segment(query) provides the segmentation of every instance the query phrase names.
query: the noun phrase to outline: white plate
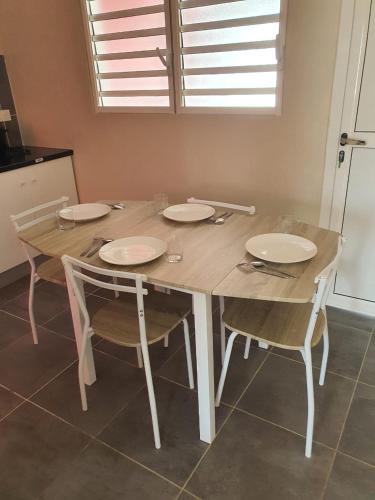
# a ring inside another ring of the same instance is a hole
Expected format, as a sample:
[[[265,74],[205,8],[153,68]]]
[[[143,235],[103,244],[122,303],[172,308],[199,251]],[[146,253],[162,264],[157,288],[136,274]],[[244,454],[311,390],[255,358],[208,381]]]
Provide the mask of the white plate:
[[[97,219],[106,215],[111,211],[111,207],[107,205],[98,203],[89,203],[85,204],[74,205],[67,207],[73,211],[73,215],[71,215],[71,212],[64,214],[64,209],[61,210],[60,213],[61,218],[68,220],[83,221],[88,221],[92,220]]]
[[[274,233],[265,234],[259,235],[249,239],[246,243],[246,250],[254,256],[267,261],[278,263],[290,263],[301,262],[310,259],[315,256],[317,252],[317,248],[315,244],[309,240],[293,234]]]
[[[165,253],[167,246],[165,242],[159,239],[153,237],[135,236],[115,240],[103,246],[99,251],[99,257],[103,260],[109,263],[119,265],[135,265],[145,263],[153,260]]]
[[[163,211],[163,215],[167,218],[175,221],[182,222],[193,222],[203,220],[208,218],[215,214],[215,209],[210,206],[201,204],[185,203],[187,204],[182,204],[171,206],[167,208]]]

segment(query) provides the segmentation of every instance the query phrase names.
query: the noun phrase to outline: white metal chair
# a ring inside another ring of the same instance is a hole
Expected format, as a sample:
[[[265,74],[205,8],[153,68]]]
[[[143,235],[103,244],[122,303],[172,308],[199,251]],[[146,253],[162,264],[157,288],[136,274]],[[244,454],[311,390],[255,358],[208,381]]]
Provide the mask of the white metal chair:
[[[203,200],[191,197],[187,199],[187,203],[207,204],[207,205],[230,209],[247,213],[250,215],[256,215],[256,206],[245,206],[241,205],[215,201]],[[222,364],[224,363],[225,349],[226,344],[225,331],[225,326],[221,318],[223,314],[224,310],[224,297],[219,297],[220,318],[221,336],[221,358]],[[250,342],[246,342],[244,356],[246,360],[249,354]],[[264,343],[262,347],[267,347]]]
[[[240,334],[250,339],[260,340],[279,348],[300,351],[305,364],[306,373],[308,408],[305,455],[311,457],[314,421],[314,393],[311,351],[311,347],[315,347],[323,336],[324,347],[319,381],[319,385],[324,385],[325,376],[329,350],[329,341],[326,314],[326,303],[329,291],[336,273],[337,267],[342,250],[344,239],[340,236],[336,255],[332,262],[315,278],[316,288],[312,303],[302,304],[294,303],[272,302],[257,300],[235,299],[227,301],[223,317],[223,322],[232,332],[228,340],[224,363],[221,374],[216,397],[216,406],[219,406],[226,376],[234,339]]]
[[[29,295],[29,316],[34,344],[38,344],[38,337],[33,308],[35,283],[42,279],[62,286],[66,286],[65,273],[60,259],[56,258],[52,258],[44,262],[37,267],[33,257],[30,252],[28,246],[21,239],[20,241],[25,252],[31,268]],[[15,215],[11,215],[10,217],[17,233],[30,228],[41,222],[55,217],[55,211],[65,206],[69,200],[65,195],[60,198],[32,208]],[[35,217],[38,213],[43,215]]]
[[[38,337],[33,305],[34,301],[34,292],[35,284],[41,279],[66,287],[66,281],[64,269],[61,260],[57,258],[51,258],[41,264],[37,267],[27,245],[21,240],[20,240],[30,264],[31,268],[29,295],[29,316],[34,344],[38,344]],[[67,196],[62,196],[61,198],[42,204],[10,217],[17,233],[30,228],[39,223],[54,217],[57,210],[66,206],[69,200]],[[138,345],[136,348],[137,358],[139,368],[143,367],[141,350]],[[119,293],[115,290],[115,297],[118,298]],[[43,213],[38,217],[33,217],[39,213]],[[169,344],[165,341],[165,348]],[[115,276],[112,281],[116,282]],[[19,222],[26,220],[26,222]]]
[[[119,345],[131,347],[140,346],[143,358],[154,434],[155,448],[161,448],[156,404],[150,363],[148,345],[165,339],[179,324],[183,322],[189,383],[190,388],[194,388],[194,383],[188,322],[186,318],[191,311],[189,298],[178,295],[167,295],[149,290],[143,287],[146,276],[138,274],[98,268],[68,256],[64,255],[62,259],[69,282],[73,289],[83,320],[83,330],[81,346],[79,352],[79,363],[78,374],[82,405],[83,410],[87,411],[87,400],[84,379],[84,362],[89,339],[94,333],[104,339]],[[110,301],[90,318],[86,307],[84,295],[80,285],[83,281],[96,286],[125,293],[121,298]],[[110,276],[114,278],[121,278],[134,281],[134,286],[127,286],[100,280],[88,275],[84,271],[94,273],[98,276]]]

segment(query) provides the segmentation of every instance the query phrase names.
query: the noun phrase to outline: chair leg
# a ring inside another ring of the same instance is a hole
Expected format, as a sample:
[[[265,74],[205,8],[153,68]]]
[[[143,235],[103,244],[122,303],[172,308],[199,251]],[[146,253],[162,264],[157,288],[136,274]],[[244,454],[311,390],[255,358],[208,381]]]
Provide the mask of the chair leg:
[[[224,363],[220,377],[217,393],[215,402],[215,406],[219,406],[222,394],[226,376],[230,358],[232,350],[233,344],[235,337],[239,334],[236,332],[232,332],[228,340],[227,347],[225,353]]]
[[[219,308],[220,320],[221,350],[221,359],[222,365],[224,364],[225,352],[226,347],[225,330],[225,326],[222,319],[222,316],[224,312],[224,297],[220,296],[219,299]]]
[[[34,302],[34,293],[36,278],[36,274],[32,272],[31,275],[30,280],[29,297],[29,301],[28,305],[29,309],[29,315],[32,333],[33,340],[34,344],[38,344],[38,335],[35,321],[33,304]]]
[[[145,372],[148,392],[150,408],[153,428],[155,447],[159,450],[161,446],[157,412],[155,395],[150,363],[148,349],[147,345],[145,346],[141,345]]]
[[[164,338],[164,347],[167,348],[168,348],[169,342],[169,335],[166,335]]]
[[[312,364],[311,353],[311,349],[309,348],[304,350],[306,373],[307,398],[308,402],[308,411],[307,422],[306,437],[305,456],[309,458],[311,457],[314,426],[314,396],[313,377]]]
[[[118,284],[118,280],[117,277],[114,276],[112,279],[112,280],[114,284]],[[116,299],[119,298],[119,291],[115,290],[114,293],[114,295]]]
[[[251,338],[247,336],[246,341],[244,353],[244,359],[248,359],[249,357],[250,348],[251,344]]]
[[[85,371],[86,346],[86,342],[87,341],[83,340],[80,352],[79,354],[78,371],[79,386],[81,399],[82,410],[86,412],[88,408],[86,391],[84,371]]]
[[[189,327],[186,318],[184,318],[183,321],[185,344],[186,356],[188,373],[189,385],[190,389],[194,389],[194,380],[192,363],[191,350],[189,331]]]
[[[140,346],[137,346],[136,348],[137,356],[138,366],[139,368],[143,368],[142,351]]]
[[[329,352],[329,338],[327,325],[326,323],[323,333],[323,353],[321,367],[319,381],[319,385],[322,386],[324,385],[328,358]]]

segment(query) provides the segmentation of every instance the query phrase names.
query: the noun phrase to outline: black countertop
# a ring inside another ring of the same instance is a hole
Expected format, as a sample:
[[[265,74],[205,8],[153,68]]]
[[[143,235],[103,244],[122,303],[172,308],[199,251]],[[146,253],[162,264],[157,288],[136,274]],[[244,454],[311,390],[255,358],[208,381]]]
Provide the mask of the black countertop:
[[[5,152],[0,152],[0,173],[7,171],[16,169],[35,164],[48,161],[67,156],[73,155],[73,150],[67,149],[61,149],[27,146],[9,149]]]

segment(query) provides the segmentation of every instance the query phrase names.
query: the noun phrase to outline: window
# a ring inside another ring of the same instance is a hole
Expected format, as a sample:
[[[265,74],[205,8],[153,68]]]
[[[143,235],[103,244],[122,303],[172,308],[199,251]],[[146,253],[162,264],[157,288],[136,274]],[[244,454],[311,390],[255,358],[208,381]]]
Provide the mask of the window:
[[[286,0],[82,0],[85,14],[90,59],[97,108],[101,111],[160,112],[218,112],[279,113],[281,104],[282,64],[286,15]]]

